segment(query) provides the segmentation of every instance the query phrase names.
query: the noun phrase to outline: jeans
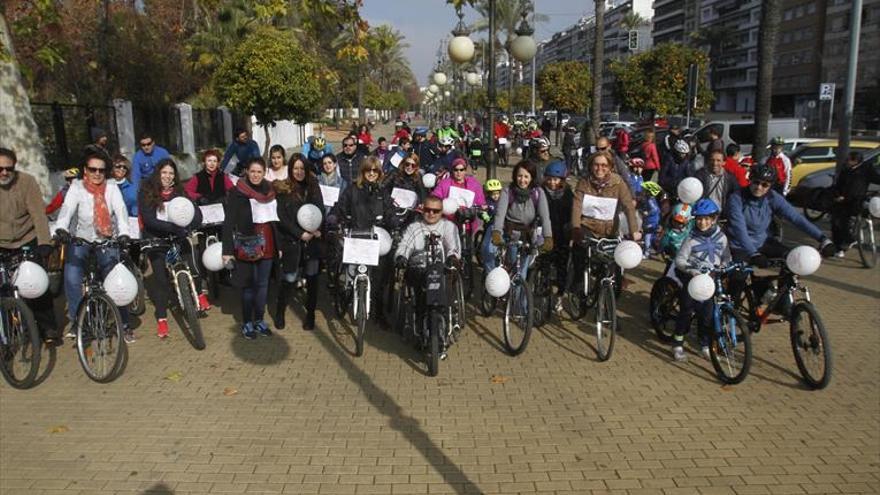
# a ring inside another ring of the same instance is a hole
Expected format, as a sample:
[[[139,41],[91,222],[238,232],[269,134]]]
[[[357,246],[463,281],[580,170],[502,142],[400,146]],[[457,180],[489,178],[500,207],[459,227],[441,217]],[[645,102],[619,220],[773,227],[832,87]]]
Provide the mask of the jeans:
[[[491,241],[492,236],[490,231],[483,236],[483,245],[481,249],[484,269],[486,274],[498,266],[496,260],[499,247],[494,245]],[[506,253],[506,261],[511,266],[515,265],[518,255],[518,246],[511,246]],[[534,259],[534,255],[528,255],[524,261],[520,274],[523,280],[526,280],[528,269]],[[504,235],[505,241],[508,236]]]
[[[242,263],[238,265],[245,269],[253,269],[253,274],[252,285],[243,289],[241,294],[242,320],[242,324],[253,323],[262,320],[267,302],[269,279],[271,272],[273,263],[273,259],[263,259],[251,264]]]
[[[64,289],[68,306],[68,316],[71,322],[76,321],[76,314],[83,297],[84,276],[89,255],[94,248],[87,245],[72,244],[68,245],[67,256],[64,267]],[[118,249],[102,247],[97,249],[96,253],[99,275],[102,280],[119,261]],[[126,328],[129,322],[128,307],[119,307],[123,324]]]
[[[698,320],[698,333],[701,346],[709,345],[711,338],[711,333],[714,303],[712,299],[700,302],[694,300],[690,295],[688,291],[688,283],[692,277],[676,269],[676,273],[682,284],[679,294],[679,313],[676,321],[674,333],[675,345],[681,345],[690,328],[692,315],[696,312]]]

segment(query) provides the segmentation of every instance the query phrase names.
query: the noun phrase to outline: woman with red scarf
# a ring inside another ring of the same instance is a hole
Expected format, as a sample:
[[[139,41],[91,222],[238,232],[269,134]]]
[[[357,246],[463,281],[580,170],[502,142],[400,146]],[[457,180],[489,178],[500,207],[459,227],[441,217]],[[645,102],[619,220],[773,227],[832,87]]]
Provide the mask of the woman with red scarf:
[[[201,291],[201,283],[192,245],[187,239],[190,230],[201,225],[202,217],[200,208],[194,208],[195,214],[189,226],[181,227],[167,220],[166,204],[175,198],[180,197],[186,198],[178,176],[177,166],[172,159],[166,158],[159,162],[153,174],[142,183],[139,197],[140,215],[143,224],[144,238],[152,238],[159,237],[169,239],[179,248],[192,273],[198,296],[200,310],[205,311],[210,308],[206,295]],[[157,336],[162,339],[168,337],[167,307],[170,294],[171,284],[167,277],[166,258],[169,248],[152,249],[147,253],[151,264],[154,283],[147,286],[149,295],[155,306],[154,314],[157,321]]]
[[[229,193],[225,206],[225,219],[222,235],[224,263],[234,262],[231,282],[234,287],[241,289],[242,335],[249,340],[255,339],[258,333],[264,336],[271,336],[271,332],[263,319],[268,295],[268,285],[276,250],[278,235],[276,227],[278,220],[275,192],[270,183],[265,180],[266,164],[262,158],[253,158],[247,161],[244,175]]]

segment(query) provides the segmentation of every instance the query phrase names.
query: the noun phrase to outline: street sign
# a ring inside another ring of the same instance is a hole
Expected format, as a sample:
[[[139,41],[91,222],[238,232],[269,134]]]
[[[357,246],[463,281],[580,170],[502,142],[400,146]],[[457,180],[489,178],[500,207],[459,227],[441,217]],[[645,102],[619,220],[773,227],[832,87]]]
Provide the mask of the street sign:
[[[628,34],[628,49],[633,52],[637,51],[639,47],[639,35],[638,31],[632,30]]]
[[[830,101],[834,99],[835,87],[835,83],[821,83],[819,93],[819,100],[824,101]]]

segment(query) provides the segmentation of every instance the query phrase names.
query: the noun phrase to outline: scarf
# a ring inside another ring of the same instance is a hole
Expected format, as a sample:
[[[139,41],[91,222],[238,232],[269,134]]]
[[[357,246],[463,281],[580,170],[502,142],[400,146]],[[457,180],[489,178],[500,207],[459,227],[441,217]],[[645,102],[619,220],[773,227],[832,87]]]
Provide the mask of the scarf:
[[[607,178],[601,181],[594,177],[595,176],[590,175],[589,180],[590,184],[595,188],[598,193],[602,192],[604,188],[608,186],[610,182],[611,175],[609,174]]]
[[[249,199],[253,199],[260,203],[268,203],[275,199],[275,190],[270,187],[267,187],[267,182],[263,181],[256,187],[252,186],[246,178],[243,178],[237,182],[235,187],[238,191]],[[263,192],[264,189],[267,192]]]
[[[94,224],[97,234],[102,237],[110,237],[112,233],[111,217],[105,196],[106,186],[106,181],[97,186],[87,180],[82,181],[87,192],[91,194],[93,198],[94,209],[93,214]]]
[[[523,189],[518,186],[514,186],[512,189],[515,203],[520,203],[524,202],[528,200],[530,196],[530,189]]]
[[[325,185],[330,185],[336,187],[339,185],[340,178],[338,167],[330,174],[328,174],[322,170],[321,174],[324,180]]]
[[[545,194],[551,199],[556,200],[560,199],[563,195],[565,191],[564,186],[556,190],[553,190],[547,187],[544,187]]]

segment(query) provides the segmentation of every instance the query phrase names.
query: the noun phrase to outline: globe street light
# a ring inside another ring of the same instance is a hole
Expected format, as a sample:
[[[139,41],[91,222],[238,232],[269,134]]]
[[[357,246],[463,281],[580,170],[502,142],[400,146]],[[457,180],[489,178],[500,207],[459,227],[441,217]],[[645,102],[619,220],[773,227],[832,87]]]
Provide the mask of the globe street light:
[[[517,36],[511,41],[510,52],[516,60],[523,63],[532,60],[536,54],[537,50],[537,45],[533,37],[534,29],[528,23],[526,19],[529,9],[524,9],[522,13],[522,20],[515,32]]]
[[[459,20],[458,24],[452,32],[454,36],[448,45],[448,55],[453,62],[461,64],[469,61],[473,58],[475,51],[474,43],[469,37],[470,32],[463,23],[463,14],[459,6],[457,13]]]
[[[439,93],[439,86],[436,84],[430,84],[428,88],[428,91],[433,94],[435,94]]]

